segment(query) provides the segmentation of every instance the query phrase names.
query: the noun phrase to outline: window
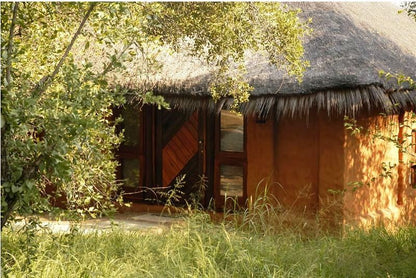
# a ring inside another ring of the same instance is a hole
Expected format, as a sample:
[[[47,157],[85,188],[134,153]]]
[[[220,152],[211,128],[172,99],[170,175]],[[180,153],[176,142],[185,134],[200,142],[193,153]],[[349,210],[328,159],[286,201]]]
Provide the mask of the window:
[[[116,117],[121,116],[123,120],[117,126],[117,132],[123,131],[124,139],[117,153],[120,165],[117,175],[119,179],[123,182],[124,189],[128,192],[136,192],[138,187],[143,184],[144,148],[144,140],[142,112],[139,106],[134,103],[129,102],[123,106],[117,109],[114,113]]]
[[[122,159],[121,164],[122,173],[123,181],[125,187],[133,188],[137,188],[140,184],[139,183],[141,174],[140,171],[140,160],[138,159]]]
[[[222,164],[220,167],[220,195],[222,196],[239,197],[243,197],[244,189],[244,185],[243,180],[244,174],[243,167],[239,166],[227,165]]]
[[[123,119],[121,126],[122,129],[124,129],[124,140],[123,145],[131,147],[135,147],[140,144],[141,130],[140,111],[132,105],[126,105],[126,107],[121,111],[121,115]]]
[[[220,147],[221,151],[236,152],[244,152],[244,119],[242,115],[234,112],[223,110],[220,116]]]
[[[245,132],[245,120],[243,115],[232,111],[222,110],[217,121],[217,131],[215,164],[216,164],[215,170],[216,174],[215,183],[215,197],[217,206],[220,208],[224,206],[225,196],[230,197],[235,197],[240,204],[244,204],[246,195],[246,160],[245,143],[246,139]]]

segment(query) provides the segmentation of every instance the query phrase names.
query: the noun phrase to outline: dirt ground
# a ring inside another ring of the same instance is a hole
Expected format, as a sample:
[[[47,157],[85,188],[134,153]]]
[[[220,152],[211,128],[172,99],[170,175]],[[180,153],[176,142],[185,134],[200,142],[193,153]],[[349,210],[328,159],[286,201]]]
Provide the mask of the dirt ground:
[[[138,231],[149,231],[159,233],[163,232],[163,230],[167,229],[174,224],[179,224],[182,220],[180,217],[176,216],[163,215],[155,212],[127,212],[123,213],[119,213],[111,217],[107,217],[84,220],[79,223],[79,230],[86,233],[90,232],[110,230],[114,228],[119,228],[123,230]],[[70,231],[72,222],[66,221],[53,220],[47,216],[41,216],[40,219],[42,227],[47,227],[53,232],[60,232],[65,233]],[[18,228],[24,225],[24,219],[14,222],[14,228]]]

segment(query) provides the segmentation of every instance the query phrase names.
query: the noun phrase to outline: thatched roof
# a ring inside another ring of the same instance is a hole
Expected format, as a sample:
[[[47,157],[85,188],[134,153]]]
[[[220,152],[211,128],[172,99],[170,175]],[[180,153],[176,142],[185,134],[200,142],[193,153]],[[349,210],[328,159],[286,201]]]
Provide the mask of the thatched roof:
[[[387,81],[378,74],[380,70],[393,73],[402,73],[416,79],[416,23],[404,13],[398,14],[398,7],[389,3],[290,3],[290,7],[302,9],[301,18],[312,18],[311,26],[314,30],[312,35],[305,40],[305,59],[310,61],[310,66],[304,74],[303,82],[299,84],[294,78],[290,78],[267,63],[266,59],[258,54],[247,54],[248,77],[254,89],[249,102],[240,107],[244,113],[259,113],[267,116],[272,110],[274,115],[307,115],[312,111],[324,110],[333,115],[355,115],[360,111],[394,113],[401,109],[416,109],[416,91],[398,87],[396,83]],[[173,105],[183,109],[193,109],[204,107],[214,111],[230,101],[225,100],[215,104],[210,98],[207,86],[210,76],[208,67],[202,63],[179,55],[175,56],[164,54],[165,71],[158,76],[153,76],[153,88],[156,92],[165,96]],[[141,86],[140,81],[133,78],[125,81],[130,89],[135,90]]]

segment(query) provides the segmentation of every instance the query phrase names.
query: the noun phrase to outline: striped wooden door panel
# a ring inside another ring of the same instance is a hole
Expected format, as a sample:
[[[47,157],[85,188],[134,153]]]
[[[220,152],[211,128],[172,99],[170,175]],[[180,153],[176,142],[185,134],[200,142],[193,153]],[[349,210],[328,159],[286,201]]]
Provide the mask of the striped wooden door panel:
[[[162,180],[163,186],[169,186],[191,160],[198,152],[198,114],[195,112],[192,116],[176,129],[174,134],[170,134],[169,138],[164,138],[165,145],[163,146],[162,153]],[[169,128],[173,130],[173,127]]]

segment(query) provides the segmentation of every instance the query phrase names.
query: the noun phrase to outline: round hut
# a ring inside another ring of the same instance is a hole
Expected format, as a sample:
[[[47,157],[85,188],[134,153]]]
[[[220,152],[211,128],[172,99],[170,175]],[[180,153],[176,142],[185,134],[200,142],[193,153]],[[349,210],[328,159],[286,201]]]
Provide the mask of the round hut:
[[[159,110],[154,107],[144,107],[141,112],[133,112],[128,124],[140,143],[122,148],[119,154],[121,162],[120,177],[134,181],[130,187],[145,186],[174,186],[177,177],[186,174],[186,193],[198,191],[193,185],[199,184],[200,176],[205,176],[206,188],[201,197],[206,205],[213,199],[217,208],[225,207],[225,197],[233,197],[244,206],[266,185],[282,206],[292,210],[321,215],[344,222],[375,223],[379,221],[405,222],[416,221],[416,171],[414,166],[416,146],[416,89],[408,82],[397,83],[397,79],[381,76],[380,71],[416,78],[416,22],[404,13],[398,14],[399,7],[388,3],[288,3],[290,8],[301,8],[304,21],[311,17],[312,34],[304,40],[305,57],[310,63],[301,83],[273,67],[259,53],[246,53],[247,77],[254,88],[249,101],[240,106],[240,114],[227,110],[232,100],[227,98],[214,103],[209,92],[210,68],[202,62],[183,55],[159,53],[159,61],[163,65],[162,72],[150,76],[142,74],[120,77],[118,81],[132,91],[150,88],[172,105],[170,110]]]

